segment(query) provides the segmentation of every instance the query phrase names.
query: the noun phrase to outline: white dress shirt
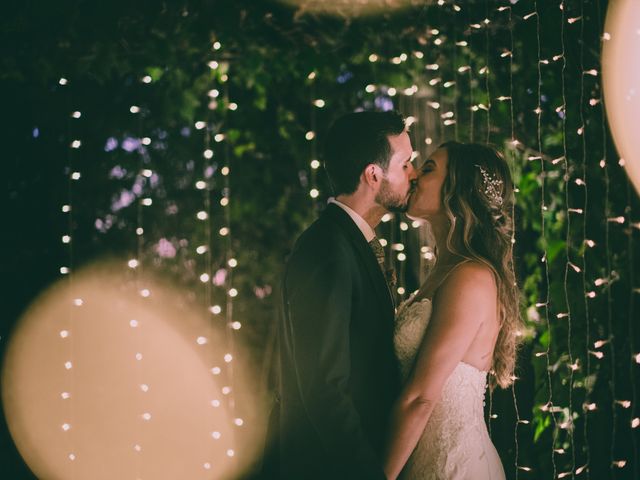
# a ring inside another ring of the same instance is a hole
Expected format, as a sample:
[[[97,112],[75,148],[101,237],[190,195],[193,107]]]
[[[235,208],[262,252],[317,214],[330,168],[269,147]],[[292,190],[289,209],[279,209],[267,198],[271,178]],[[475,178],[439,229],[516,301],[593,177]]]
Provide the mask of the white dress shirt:
[[[328,204],[333,203],[341,208],[349,215],[356,225],[360,230],[368,244],[375,236],[375,232],[371,226],[356,212],[345,204],[340,202],[333,197],[328,199]]]

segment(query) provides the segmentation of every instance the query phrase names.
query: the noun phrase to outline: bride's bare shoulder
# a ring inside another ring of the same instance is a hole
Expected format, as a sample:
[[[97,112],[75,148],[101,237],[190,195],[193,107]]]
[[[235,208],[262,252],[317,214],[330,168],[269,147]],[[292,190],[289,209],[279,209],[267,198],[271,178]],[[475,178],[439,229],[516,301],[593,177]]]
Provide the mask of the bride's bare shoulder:
[[[469,300],[483,298],[489,299],[494,298],[497,292],[497,285],[494,271],[487,265],[478,261],[465,261],[454,268],[444,281],[441,287],[442,293],[457,294],[461,294]]]

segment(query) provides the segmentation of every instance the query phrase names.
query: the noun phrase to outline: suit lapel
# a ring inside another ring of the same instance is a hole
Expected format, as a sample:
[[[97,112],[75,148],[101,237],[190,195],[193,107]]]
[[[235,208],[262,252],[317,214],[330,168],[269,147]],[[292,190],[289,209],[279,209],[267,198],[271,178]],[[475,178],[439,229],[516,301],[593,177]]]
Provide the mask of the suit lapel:
[[[331,220],[338,224],[352,244],[356,253],[369,275],[376,291],[378,297],[390,310],[393,316],[394,305],[393,298],[383,273],[378,263],[374,253],[361,231],[345,211],[335,204],[329,204],[326,208],[324,215],[328,216]]]

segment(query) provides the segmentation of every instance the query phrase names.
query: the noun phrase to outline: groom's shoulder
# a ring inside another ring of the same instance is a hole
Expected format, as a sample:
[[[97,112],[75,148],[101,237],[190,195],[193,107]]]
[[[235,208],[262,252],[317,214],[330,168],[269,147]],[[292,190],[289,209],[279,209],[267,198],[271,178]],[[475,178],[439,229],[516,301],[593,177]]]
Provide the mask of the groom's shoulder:
[[[342,251],[348,250],[349,246],[348,239],[344,231],[330,216],[323,214],[310,225],[297,239],[293,248],[292,255],[310,253],[320,257],[329,253],[338,254]]]

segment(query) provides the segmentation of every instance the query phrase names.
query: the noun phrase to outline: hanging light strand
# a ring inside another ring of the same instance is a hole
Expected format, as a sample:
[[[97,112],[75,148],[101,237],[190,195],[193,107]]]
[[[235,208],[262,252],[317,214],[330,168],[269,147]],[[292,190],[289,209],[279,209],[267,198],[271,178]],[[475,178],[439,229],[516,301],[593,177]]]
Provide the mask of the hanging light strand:
[[[234,298],[238,295],[238,290],[233,287],[233,272],[236,265],[234,254],[232,238],[231,210],[228,202],[224,207],[224,220],[226,225],[225,246],[226,251],[225,258],[225,263],[228,268],[228,272],[226,276],[226,286],[227,290],[226,301],[226,340],[228,352],[225,356],[226,367],[231,391],[228,397],[228,406],[233,418],[236,418],[235,387],[233,361],[235,354],[234,322],[233,315]],[[225,167],[227,168],[227,175],[224,176],[224,187],[227,199],[230,201],[231,194],[230,183],[230,176],[233,171],[231,163],[230,143],[226,135],[223,139],[223,155]],[[228,77],[225,76],[220,79],[224,81],[224,93],[225,105],[229,105],[229,88]],[[231,449],[227,451],[228,456],[232,456],[237,444],[235,431],[232,429]],[[227,124],[229,116],[227,111]]]
[[[590,297],[587,291],[587,256],[588,248],[584,247],[584,252],[582,256],[581,273],[581,278],[585,323],[585,356],[586,372],[583,378],[585,393],[584,404],[590,404],[589,391],[586,382],[591,375],[591,356],[589,352],[591,341],[590,322],[591,324],[589,301]],[[584,128],[581,137],[581,167],[582,177],[579,179],[584,192],[582,209],[583,213],[582,245],[588,246],[587,228],[588,198],[587,159],[586,141],[588,129]],[[589,423],[590,409],[583,409],[583,449],[586,459],[583,465],[587,473],[587,479],[590,475],[589,468],[591,455],[589,445]],[[586,77],[583,73],[580,84],[580,116],[581,126],[585,126],[585,89],[584,82]],[[585,22],[582,21],[580,31],[580,70],[584,72],[584,45],[585,37],[584,32]],[[584,19],[584,5],[581,1],[581,9],[580,16]]]
[[[541,203],[540,208],[542,256],[544,274],[545,300],[535,306],[543,308],[543,314],[548,340],[546,349],[543,353],[545,358],[547,376],[548,396],[547,403],[540,408],[551,416],[554,423],[554,432],[550,455],[552,467],[552,479],[557,477],[557,468],[554,449],[555,439],[555,432],[557,432],[557,422],[554,411],[550,408],[553,404],[553,384],[551,374],[551,364],[550,355],[553,338],[549,319],[550,315],[549,309],[550,297],[550,275],[549,270],[546,231],[546,182],[547,176],[544,161],[541,121],[542,111],[541,105],[542,91],[542,67],[540,25],[540,17],[537,0],[534,3],[536,23],[537,61],[537,107],[535,111],[537,118],[536,134],[537,138],[537,149],[540,154],[540,185]]]
[[[76,315],[75,310],[83,305],[83,300],[76,295],[74,280],[75,267],[74,248],[74,223],[75,207],[74,196],[76,183],[81,179],[81,172],[75,169],[75,157],[80,153],[76,153],[82,142],[74,136],[73,119],[81,118],[73,114],[67,117],[66,123],[67,131],[66,140],[68,144],[67,151],[67,164],[64,171],[67,177],[67,201],[62,207],[62,213],[66,215],[66,223],[67,233],[62,237],[62,241],[67,247],[67,265],[60,268],[60,274],[67,275],[68,297],[68,314],[67,327],[59,332],[59,338],[64,344],[64,348],[67,353],[67,360],[59,368],[65,368],[66,372],[63,390],[60,395],[61,401],[65,402],[66,418],[62,419],[61,427],[67,434],[67,446],[68,472],[69,478],[75,478],[76,472],[75,464],[76,454],[75,434],[72,428],[75,424],[75,387],[76,383],[74,365],[76,360],[75,355],[75,333]],[[63,77],[59,79],[58,83],[64,97],[65,113],[70,111],[70,93],[67,79]]]
[[[564,180],[566,219],[566,227],[565,250],[566,260],[564,272],[563,285],[565,304],[565,316],[567,324],[567,351],[569,362],[568,407],[569,416],[563,423],[568,434],[571,453],[571,475],[573,476],[576,468],[575,455],[573,420],[573,400],[574,364],[572,348],[572,312],[568,286],[569,280],[569,274],[573,264],[571,256],[572,239],[571,232],[572,225],[571,220],[570,178],[570,173],[567,144],[567,117],[568,113],[566,91],[566,48],[565,41],[566,29],[565,25],[566,19],[566,7],[564,0],[560,0],[561,20],[560,38],[561,44],[561,58],[562,62],[561,77],[562,111],[562,137]]]
[[[509,95],[510,117],[511,135],[512,157],[512,161],[516,160],[516,155],[515,130],[513,78],[514,37],[513,33],[514,27],[512,11],[512,6],[503,6],[498,10],[508,12],[508,24],[510,45],[509,56]],[[518,438],[519,428],[522,423],[518,406],[515,386],[518,378],[514,375],[513,382],[511,386],[512,400],[516,417],[516,421],[514,427],[514,439],[515,457],[514,461],[515,469],[515,479],[518,480],[521,469],[519,455],[519,440]],[[516,242],[515,233],[515,229],[513,227],[511,237],[510,256],[513,257],[515,242]],[[511,218],[515,220],[515,202],[512,202],[511,213]],[[515,280],[515,273],[513,261],[510,266]]]

